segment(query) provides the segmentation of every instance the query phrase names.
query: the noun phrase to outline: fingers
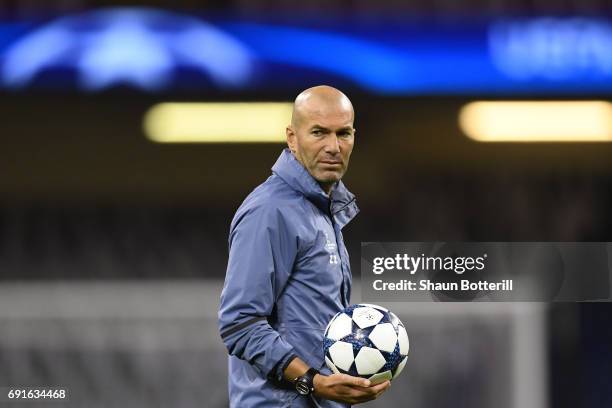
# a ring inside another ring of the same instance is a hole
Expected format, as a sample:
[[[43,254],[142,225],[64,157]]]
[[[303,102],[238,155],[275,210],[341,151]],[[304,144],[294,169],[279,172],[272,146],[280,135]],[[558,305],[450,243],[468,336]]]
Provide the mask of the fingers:
[[[378,384],[372,386],[367,388],[360,388],[359,396],[367,401],[372,400],[377,398],[386,391],[390,388],[390,381],[385,381],[385,382]]]
[[[345,374],[336,374],[331,376],[337,378],[339,384],[355,387],[361,387],[366,388],[371,386],[371,381],[367,379],[352,376]]]
[[[385,382],[372,386],[371,389],[373,392],[377,393],[386,391],[390,386],[390,381],[385,381]]]
[[[373,385],[371,381],[367,379],[352,376],[344,374],[334,374],[326,378],[333,379],[331,386],[337,391],[333,392],[336,396],[340,397],[342,401],[348,402],[354,404],[373,400],[377,398],[390,387],[390,381],[386,381],[378,384]]]
[[[350,383],[352,385],[360,387],[366,387],[366,388],[371,386],[371,381],[367,379],[361,378],[359,377],[347,376]]]
[[[373,387],[372,388],[376,390],[376,398],[378,398],[378,397],[389,389],[391,385],[390,381],[386,381],[386,382],[379,384]]]
[[[378,398],[386,391],[390,388],[390,381],[385,381],[385,382],[368,388],[366,393],[360,398],[360,402],[365,402],[374,400]]]
[[[347,388],[347,396],[352,404],[360,403],[369,401],[373,400],[377,398],[377,394],[372,392],[370,388],[364,388],[361,387],[357,388]]]

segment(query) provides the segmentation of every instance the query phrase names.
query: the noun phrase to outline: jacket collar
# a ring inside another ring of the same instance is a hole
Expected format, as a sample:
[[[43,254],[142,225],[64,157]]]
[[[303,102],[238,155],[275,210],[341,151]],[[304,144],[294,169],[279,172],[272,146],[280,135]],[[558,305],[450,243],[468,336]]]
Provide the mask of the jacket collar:
[[[331,194],[331,200],[318,183],[308,172],[304,167],[287,148],[285,148],[272,168],[272,172],[278,176],[295,190],[301,193],[310,201],[322,211],[329,215],[333,215],[336,222],[341,228],[349,222],[359,212],[354,195],[339,181],[333,186]]]

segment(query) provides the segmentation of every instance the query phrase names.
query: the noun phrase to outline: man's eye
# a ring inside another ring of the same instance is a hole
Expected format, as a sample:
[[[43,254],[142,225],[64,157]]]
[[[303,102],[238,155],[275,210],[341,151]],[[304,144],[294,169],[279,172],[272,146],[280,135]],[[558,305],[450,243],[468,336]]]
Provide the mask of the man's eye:
[[[317,135],[321,135],[322,133],[322,131],[320,130],[314,130],[313,129],[312,134]]]

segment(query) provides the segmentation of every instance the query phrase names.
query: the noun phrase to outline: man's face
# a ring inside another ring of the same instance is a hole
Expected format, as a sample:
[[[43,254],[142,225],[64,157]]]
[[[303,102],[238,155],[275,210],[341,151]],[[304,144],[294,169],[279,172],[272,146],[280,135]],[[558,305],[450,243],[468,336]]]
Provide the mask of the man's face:
[[[330,108],[311,110],[305,113],[299,122],[287,129],[288,143],[295,156],[315,179],[319,182],[327,193],[333,184],[341,179],[347,170],[354,143],[353,112],[340,106]]]

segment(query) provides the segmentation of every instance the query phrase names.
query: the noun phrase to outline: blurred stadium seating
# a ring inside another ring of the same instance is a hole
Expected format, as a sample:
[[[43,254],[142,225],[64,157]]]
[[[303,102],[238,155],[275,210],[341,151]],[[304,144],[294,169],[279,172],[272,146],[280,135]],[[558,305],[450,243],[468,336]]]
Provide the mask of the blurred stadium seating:
[[[218,293],[220,289],[218,281],[131,281],[127,282],[65,283],[10,283],[0,286],[0,360],[3,368],[0,379],[3,384],[58,384],[70,389],[70,404],[98,407],[123,406],[227,407],[225,353],[215,330]],[[546,383],[542,305],[492,303],[485,308],[475,304],[399,304],[389,304],[410,328],[411,352],[409,370],[399,378],[384,399],[367,405],[374,407],[384,407],[393,404],[475,407],[545,406],[547,396],[541,391]]]
[[[610,18],[610,6],[603,0],[474,0],[462,3],[450,0],[296,2],[287,0],[173,1],[172,8],[188,17],[210,15],[213,21],[277,18],[290,27],[297,11],[334,32],[346,25],[369,34],[388,21],[407,30],[398,38],[391,32],[378,33],[384,46],[401,44],[411,29],[407,22],[421,21],[416,42],[432,37],[442,44],[457,33],[443,24],[454,20],[479,25],[489,17],[536,16],[577,22],[570,34],[593,22],[586,59],[600,70],[577,71],[577,80],[534,78],[540,89],[505,81],[507,95],[498,88],[456,91],[452,79],[421,92],[386,93],[332,71],[257,57],[254,66],[271,70],[250,88],[227,89],[197,76],[191,67],[179,66],[176,71],[190,86],[144,91],[130,83],[95,91],[81,89],[63,61],[40,74],[25,88],[10,88],[5,50],[21,35],[45,26],[53,17],[108,6],[167,7],[167,1],[48,1],[6,0],[0,9],[0,64],[4,80],[0,90],[0,386],[61,385],[71,390],[72,406],[105,407],[227,407],[226,353],[216,331],[216,309],[226,265],[228,228],[234,211],[249,191],[266,178],[282,144],[155,144],[145,138],[142,117],[153,104],[169,100],[202,101],[289,101],[300,89],[323,80],[347,90],[357,110],[357,142],[346,183],[357,195],[362,212],[344,233],[357,276],[360,241],[612,241],[612,146],[608,143],[477,143],[465,137],[457,125],[457,113],[464,104],[475,99],[610,99]],[[389,305],[408,326],[412,351],[406,371],[386,396],[365,406],[465,407],[476,408],[611,406],[608,385],[612,336],[610,304],[398,303]],[[488,44],[471,31],[451,46],[433,51],[424,46],[419,56],[453,55],[454,45]],[[442,60],[437,79],[453,72]],[[452,61],[471,61],[467,56],[455,54]],[[45,47],[25,56],[29,62]],[[468,70],[462,79],[479,76]],[[360,297],[357,278],[354,302]],[[481,47],[479,57],[488,56],[486,48]]]
[[[220,209],[218,202],[209,207],[178,205],[96,205],[92,203],[8,204],[0,208],[0,266],[4,280],[181,279],[222,279],[225,273],[228,229],[236,204]],[[366,201],[361,205],[363,213],[345,233],[347,244],[353,259],[359,259],[360,242],[366,239],[374,241],[419,241],[438,240],[443,237],[450,241],[607,241],[611,221],[608,209],[612,204],[607,180],[584,175],[533,177],[527,175],[509,176],[496,176],[494,182],[482,178],[448,174],[410,179],[410,173],[406,173],[402,189],[388,192],[386,201]]]

